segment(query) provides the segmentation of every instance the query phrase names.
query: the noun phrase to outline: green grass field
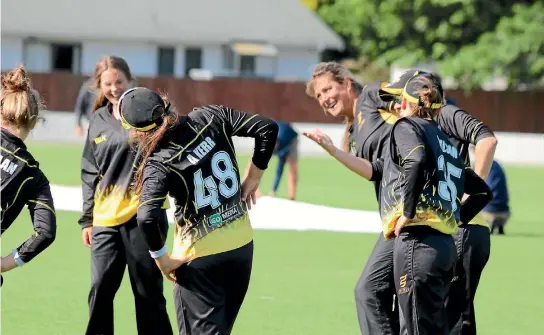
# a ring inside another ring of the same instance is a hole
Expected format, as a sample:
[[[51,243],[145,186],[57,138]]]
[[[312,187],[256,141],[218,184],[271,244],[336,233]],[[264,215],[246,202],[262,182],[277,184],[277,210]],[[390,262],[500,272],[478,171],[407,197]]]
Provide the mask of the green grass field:
[[[233,333],[251,335],[325,334],[339,335],[359,333],[353,297],[353,288],[378,235],[323,232],[257,231],[255,236],[255,250],[254,267],[250,288]],[[544,311],[540,298],[544,296],[544,268],[542,264],[542,246],[544,242],[544,221],[536,209],[542,205],[541,187],[544,180],[544,169],[507,166],[513,216],[507,228],[507,236],[494,236],[492,240],[492,255],[481,281],[476,304],[479,333],[484,335],[541,334]],[[45,334],[58,335],[83,334],[86,324],[88,291],[90,280],[89,250],[80,242],[80,230],[77,224],[78,213],[58,212],[58,237],[54,244],[34,261],[5,275],[2,290],[2,334],[13,335]],[[325,158],[301,158],[299,201],[349,208],[375,210],[376,203],[371,185],[343,168],[333,160]],[[79,160],[81,147],[72,145],[58,145],[31,143],[30,148],[53,184],[79,185]],[[127,275],[115,300],[116,334],[136,334],[134,310],[129,280]],[[29,216],[25,212],[2,238],[2,254],[6,255],[32,232]],[[176,329],[170,282],[165,282],[165,291],[173,324]],[[266,174],[262,187],[265,192],[270,188],[273,170]],[[240,162],[243,166],[249,157],[242,155]],[[278,194],[285,196],[285,184]]]

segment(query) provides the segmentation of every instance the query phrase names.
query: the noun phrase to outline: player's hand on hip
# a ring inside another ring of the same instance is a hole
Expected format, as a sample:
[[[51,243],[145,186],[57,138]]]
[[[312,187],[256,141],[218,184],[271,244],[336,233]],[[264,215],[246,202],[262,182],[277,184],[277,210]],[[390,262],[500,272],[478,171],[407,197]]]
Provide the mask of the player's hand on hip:
[[[333,143],[333,142],[329,136],[320,130],[318,129],[317,129],[312,132],[303,132],[302,134],[306,137],[310,139],[319,145],[324,149],[331,155],[334,155],[336,148]]]
[[[409,223],[418,222],[422,221],[422,220],[414,218],[413,219],[409,219],[403,215],[397,220],[395,227],[394,234],[395,236],[393,237],[397,237],[400,235],[402,228],[403,228]]]
[[[259,179],[247,177],[243,182],[242,185],[242,200],[246,202],[248,209],[251,209],[252,205],[256,205],[257,194],[256,194],[259,188],[260,178]]]
[[[91,226],[87,227],[82,230],[82,240],[84,244],[85,245],[90,248],[91,246],[92,235],[92,231],[93,227]]]
[[[259,189],[259,185],[263,174],[264,174],[264,170],[261,170],[258,168],[251,162],[249,168],[247,176],[242,183],[242,191],[241,195],[242,201],[246,202],[248,209],[251,209],[252,205],[256,204],[257,193]]]
[[[175,270],[185,263],[189,261],[192,257],[192,255],[188,255],[180,258],[172,257],[167,254],[155,259],[157,265],[164,276],[169,280],[175,283],[176,281]]]

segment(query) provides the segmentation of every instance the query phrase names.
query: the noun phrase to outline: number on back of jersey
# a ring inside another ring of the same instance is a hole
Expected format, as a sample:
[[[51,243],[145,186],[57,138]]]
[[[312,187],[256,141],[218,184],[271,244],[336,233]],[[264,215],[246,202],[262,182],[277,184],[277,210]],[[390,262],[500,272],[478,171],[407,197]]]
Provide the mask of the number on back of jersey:
[[[194,173],[195,197],[195,201],[198,209],[208,206],[210,206],[214,209],[220,206],[219,194],[225,198],[229,198],[235,195],[239,190],[239,183],[237,173],[230,157],[225,151],[221,151],[214,154],[211,160],[211,168],[213,176],[203,177],[201,168]]]
[[[440,155],[437,162],[438,170],[442,172],[445,181],[440,180],[438,184],[438,193],[440,197],[446,201],[451,202],[452,211],[456,211],[458,206],[457,205],[457,189],[456,182],[451,178],[461,178],[462,174],[462,170],[449,162],[445,162],[444,156]]]

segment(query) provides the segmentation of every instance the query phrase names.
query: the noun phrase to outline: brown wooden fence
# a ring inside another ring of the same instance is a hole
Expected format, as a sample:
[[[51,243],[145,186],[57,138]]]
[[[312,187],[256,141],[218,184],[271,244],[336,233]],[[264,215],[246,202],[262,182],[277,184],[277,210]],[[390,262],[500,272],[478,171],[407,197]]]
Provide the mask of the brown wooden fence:
[[[239,109],[262,114],[276,119],[293,122],[321,122],[328,123],[341,121],[325,115],[314,100],[305,95],[304,83],[280,83],[242,79],[224,79],[209,81],[195,81],[188,79],[157,77],[159,78],[138,78],[138,85],[165,91],[181,111],[190,111],[193,106],[205,104],[222,104]],[[544,111],[538,99],[544,98],[544,91],[531,91],[521,92],[507,91],[495,92],[477,91],[466,94],[460,91],[453,90],[447,92],[449,96],[453,97],[458,105],[486,123],[495,131],[523,132],[544,133]],[[72,111],[79,90],[85,78],[65,73],[49,73],[47,74],[32,74],[33,85],[41,94],[49,110]]]

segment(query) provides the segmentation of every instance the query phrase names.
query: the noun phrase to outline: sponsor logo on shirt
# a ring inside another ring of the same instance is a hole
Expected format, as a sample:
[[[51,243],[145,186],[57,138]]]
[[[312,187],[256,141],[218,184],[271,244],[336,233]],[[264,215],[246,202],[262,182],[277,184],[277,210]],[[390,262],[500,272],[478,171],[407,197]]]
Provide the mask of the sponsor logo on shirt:
[[[209,217],[207,221],[208,225],[212,227],[217,227],[238,218],[243,215],[243,210],[241,204],[237,204],[232,207],[225,210],[219,213],[214,214]]]
[[[94,140],[95,144],[99,144],[107,140],[107,139],[106,135],[104,135],[94,138]]]

